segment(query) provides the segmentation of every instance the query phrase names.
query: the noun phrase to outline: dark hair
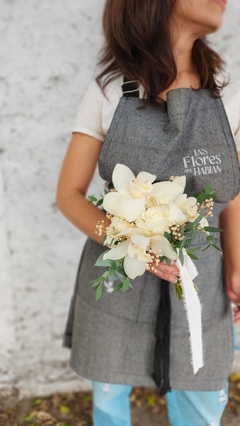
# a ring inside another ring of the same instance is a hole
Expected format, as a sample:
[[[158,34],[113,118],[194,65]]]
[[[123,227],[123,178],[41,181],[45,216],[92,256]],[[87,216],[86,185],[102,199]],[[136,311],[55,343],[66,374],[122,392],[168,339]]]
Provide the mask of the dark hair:
[[[175,79],[177,74],[177,69],[173,54],[169,22],[172,10],[176,0],[107,0],[103,15],[103,27],[105,38],[105,43],[100,53],[99,65],[104,67],[103,71],[98,75],[97,80],[103,90],[109,82],[122,75],[131,80],[136,80],[144,87],[145,95],[150,103],[160,103],[159,94],[166,90]],[[209,88],[214,97],[220,97],[220,92],[224,85],[216,82],[215,76],[223,67],[223,61],[218,54],[209,47],[204,37],[196,40],[193,47],[192,54],[193,61],[200,76],[200,89]]]

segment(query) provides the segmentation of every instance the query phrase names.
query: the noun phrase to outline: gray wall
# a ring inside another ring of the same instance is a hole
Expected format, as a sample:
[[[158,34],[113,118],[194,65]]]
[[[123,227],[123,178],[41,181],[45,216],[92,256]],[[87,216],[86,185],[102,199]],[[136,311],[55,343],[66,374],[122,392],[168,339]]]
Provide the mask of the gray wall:
[[[101,15],[103,0],[62,0],[54,1],[40,0],[0,0],[0,107],[0,295],[0,393],[24,396],[76,390],[88,386],[88,382],[78,378],[68,367],[68,350],[61,348],[61,339],[73,286],[75,275],[84,237],[61,216],[55,205],[55,186],[61,162],[71,134],[71,128],[78,104],[89,82],[96,74],[96,56],[102,41],[101,34]],[[240,55],[240,3],[232,0],[227,14],[225,27],[214,39],[218,49],[228,61],[228,69],[235,75],[239,74]],[[99,193],[99,180],[96,175],[90,192]]]

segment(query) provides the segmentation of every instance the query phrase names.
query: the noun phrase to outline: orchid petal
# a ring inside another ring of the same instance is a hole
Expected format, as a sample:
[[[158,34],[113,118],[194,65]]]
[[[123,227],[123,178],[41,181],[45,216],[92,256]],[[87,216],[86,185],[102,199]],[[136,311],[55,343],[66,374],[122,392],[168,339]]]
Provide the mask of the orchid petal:
[[[132,243],[140,247],[145,250],[146,250],[149,245],[150,241],[150,238],[145,236],[139,235],[133,235],[131,238]]]
[[[104,209],[111,214],[123,218],[129,222],[134,221],[141,213],[145,208],[146,198],[144,197],[137,199],[120,194],[116,192],[110,192],[104,197],[103,206]]]
[[[185,204],[188,206],[194,207],[196,205],[197,201],[198,200],[194,197],[188,197],[186,200]]]
[[[138,182],[139,180],[140,185],[142,185],[146,182],[149,181],[151,183],[155,181],[156,179],[156,175],[153,175],[147,172],[141,171],[143,172],[140,172],[137,176]]]
[[[173,183],[182,187],[183,188],[183,192],[184,191],[186,184],[186,176],[184,175],[179,177],[178,177],[175,179],[174,179]]]
[[[112,181],[114,186],[117,191],[124,195],[131,195],[129,189],[128,189],[130,181],[135,178],[135,177],[132,171],[126,166],[122,164],[117,163],[113,171],[112,177]]]
[[[130,279],[134,279],[138,276],[139,276],[143,275],[146,269],[147,262],[140,261],[136,258],[135,257],[131,258],[127,255],[124,259],[124,268],[125,272]]]
[[[129,244],[128,249],[128,256],[131,258],[137,258],[139,261],[147,263],[152,261],[151,255],[139,246],[136,245],[132,243],[133,244]]]
[[[169,219],[168,217],[169,223],[175,222],[181,224],[185,222],[187,218],[186,215],[184,215],[177,205],[176,205],[172,202],[170,203],[169,214]]]
[[[103,258],[104,260],[108,259],[113,260],[118,260],[124,258],[127,254],[130,241],[129,240],[125,240],[125,241],[119,243],[113,248],[104,254]]]
[[[181,185],[178,185],[173,182],[167,181],[163,181],[165,182],[160,182],[153,184],[153,189],[151,195],[157,198],[159,198],[170,197],[173,201],[183,193],[183,189]]]
[[[185,194],[180,195],[174,202],[176,206],[177,205],[180,208],[184,205],[187,199],[187,195]]]
[[[145,205],[146,201],[145,197],[139,198],[138,199],[132,198],[126,196],[122,196],[120,200],[120,209],[121,213],[120,216],[127,220],[129,222],[131,222],[137,219],[137,218],[145,208]]]
[[[121,216],[120,211],[120,200],[122,196],[117,192],[109,192],[109,193],[105,195],[103,202],[103,208],[109,213],[113,215],[120,216]]]
[[[173,260],[176,260],[178,257],[177,253],[174,251],[171,245],[167,239],[163,236],[159,235],[151,238],[151,249],[155,252],[160,255],[165,256]]]
[[[141,229],[132,227],[133,228],[127,228],[122,231],[118,234],[119,236],[123,235],[124,236],[130,237],[134,235],[143,235],[143,236],[147,234],[145,233],[143,229],[142,231]]]
[[[141,198],[143,195],[139,188],[139,184],[136,179],[132,179],[129,183],[129,189],[132,197],[135,198]]]

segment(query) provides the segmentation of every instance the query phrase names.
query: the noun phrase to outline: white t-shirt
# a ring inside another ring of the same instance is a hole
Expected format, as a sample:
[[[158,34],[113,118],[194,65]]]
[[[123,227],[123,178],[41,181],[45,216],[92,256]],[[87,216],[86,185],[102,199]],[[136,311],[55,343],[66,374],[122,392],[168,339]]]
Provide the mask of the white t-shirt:
[[[107,85],[105,91],[105,96],[101,89],[95,81],[90,84],[81,102],[75,121],[73,128],[73,132],[78,132],[87,134],[103,142],[112,121],[114,113],[117,107],[122,94],[122,84],[123,78],[121,76]],[[238,152],[240,152],[240,78],[234,82],[229,83],[229,85],[224,88],[222,94],[222,99],[234,138]],[[143,98],[143,88],[140,87],[140,98]]]

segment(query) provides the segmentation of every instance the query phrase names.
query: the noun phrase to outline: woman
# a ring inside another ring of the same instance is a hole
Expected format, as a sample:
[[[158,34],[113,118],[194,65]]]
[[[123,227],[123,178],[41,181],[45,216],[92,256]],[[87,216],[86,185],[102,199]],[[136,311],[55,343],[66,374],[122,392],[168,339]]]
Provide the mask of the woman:
[[[223,239],[227,295],[235,303],[240,303],[240,293],[238,255],[233,245],[238,224],[236,207],[239,203],[239,170],[236,146],[240,149],[240,88],[225,88],[221,97],[224,85],[218,77],[222,67],[222,60],[206,44],[204,36],[214,32],[221,27],[227,0],[107,0],[103,20],[106,41],[101,60],[104,69],[97,81],[91,84],[81,104],[60,176],[57,194],[57,203],[61,211],[72,223],[89,237],[80,264],[65,337],[65,345],[71,348],[70,365],[76,373],[93,381],[94,402],[93,417],[95,426],[130,426],[129,394],[133,385],[154,386],[152,377],[154,356],[156,316],[165,314],[158,324],[165,337],[169,333],[168,318],[170,307],[157,308],[161,290],[162,300],[170,289],[171,305],[170,387],[169,386],[167,350],[165,361],[163,374],[159,379],[163,393],[167,391],[168,412],[171,425],[218,425],[226,403],[227,379],[231,367],[233,354],[231,310],[223,286],[221,253],[211,251],[200,253],[198,264],[199,274],[196,281],[203,310],[203,338],[205,365],[195,376],[192,372],[189,349],[188,328],[183,304],[175,299],[174,288],[167,283],[176,283],[179,272],[174,262],[169,267],[162,262],[154,273],[148,272],[133,281],[133,289],[123,294],[109,294],[108,288],[97,303],[90,282],[100,274],[93,264],[103,250],[102,238],[95,233],[97,222],[102,219],[107,227],[109,223],[103,211],[88,202],[85,195],[97,164],[103,179],[110,181],[115,163],[123,163],[132,169],[135,174],[144,170],[156,175],[158,181],[167,180],[172,175],[187,175],[187,195],[201,192],[209,181],[218,194],[212,223],[217,225],[219,213],[224,230]],[[239,319],[239,310],[237,306],[235,314]],[[158,368],[158,358],[154,360]]]

